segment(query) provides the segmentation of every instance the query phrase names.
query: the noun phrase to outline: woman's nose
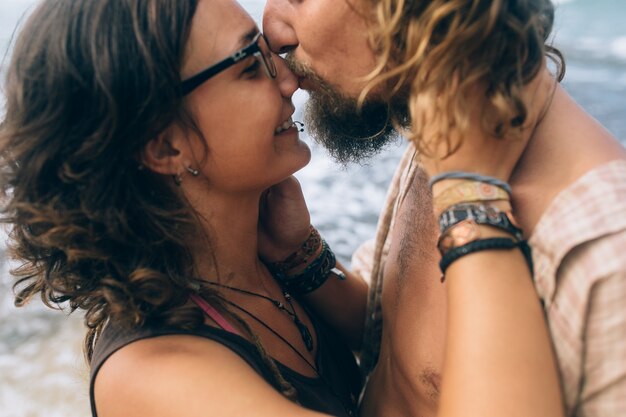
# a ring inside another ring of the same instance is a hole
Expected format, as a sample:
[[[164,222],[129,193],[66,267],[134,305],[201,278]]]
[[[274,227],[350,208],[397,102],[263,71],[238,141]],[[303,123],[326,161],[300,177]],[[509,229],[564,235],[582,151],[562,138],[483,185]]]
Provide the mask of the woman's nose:
[[[299,87],[298,81],[295,75],[289,68],[286,64],[285,60],[276,54],[273,58],[274,59],[277,71],[276,81],[283,97],[290,99],[294,93]]]

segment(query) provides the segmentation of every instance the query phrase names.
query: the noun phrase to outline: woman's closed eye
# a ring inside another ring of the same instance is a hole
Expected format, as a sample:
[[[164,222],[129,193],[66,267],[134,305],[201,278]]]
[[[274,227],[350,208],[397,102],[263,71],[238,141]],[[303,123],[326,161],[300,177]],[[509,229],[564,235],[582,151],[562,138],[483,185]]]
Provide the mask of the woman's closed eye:
[[[254,58],[252,58],[252,62],[248,65],[246,66],[242,72],[242,75],[252,77],[256,76],[259,72],[261,64],[260,63],[258,59]]]

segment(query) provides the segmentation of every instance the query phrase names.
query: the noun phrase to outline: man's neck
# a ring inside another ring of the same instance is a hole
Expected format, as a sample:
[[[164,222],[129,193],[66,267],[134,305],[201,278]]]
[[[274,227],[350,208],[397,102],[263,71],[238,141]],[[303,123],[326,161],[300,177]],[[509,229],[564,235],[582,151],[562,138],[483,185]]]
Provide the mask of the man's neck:
[[[511,178],[514,194],[513,202],[520,222],[529,237],[542,215],[556,196],[587,172],[610,161],[618,159],[626,159],[626,152],[619,142],[589,115],[582,110],[567,94],[559,84],[552,95],[544,116],[538,120],[528,144],[527,148],[515,169]]]

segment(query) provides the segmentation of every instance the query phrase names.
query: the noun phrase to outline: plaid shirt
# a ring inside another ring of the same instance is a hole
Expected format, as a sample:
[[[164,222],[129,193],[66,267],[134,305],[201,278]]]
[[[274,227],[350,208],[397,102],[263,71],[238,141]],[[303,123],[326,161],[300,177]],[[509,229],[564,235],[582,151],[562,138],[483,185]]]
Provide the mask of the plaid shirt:
[[[559,366],[566,408],[566,415],[580,417],[611,417],[626,416],[626,161],[615,161],[593,169],[560,193],[543,214],[529,241],[533,250],[535,286],[538,294],[542,299]],[[361,363],[366,374],[372,370],[379,352],[382,327],[381,301],[383,268],[388,251],[398,203],[406,191],[406,185],[416,172],[415,148],[410,144],[392,181],[386,203],[380,218],[375,242],[367,242],[353,255],[353,270],[371,282],[363,353]]]

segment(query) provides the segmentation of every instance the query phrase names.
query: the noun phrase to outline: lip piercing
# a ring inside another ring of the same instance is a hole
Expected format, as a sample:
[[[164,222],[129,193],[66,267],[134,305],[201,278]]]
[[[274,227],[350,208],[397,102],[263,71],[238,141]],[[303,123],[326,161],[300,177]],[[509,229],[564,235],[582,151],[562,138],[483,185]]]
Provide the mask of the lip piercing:
[[[295,126],[298,130],[300,132],[304,132],[304,123],[303,123],[299,121],[293,121],[293,126]]]
[[[185,168],[192,176],[197,177],[199,175],[199,171],[194,169],[190,167],[187,167]]]

